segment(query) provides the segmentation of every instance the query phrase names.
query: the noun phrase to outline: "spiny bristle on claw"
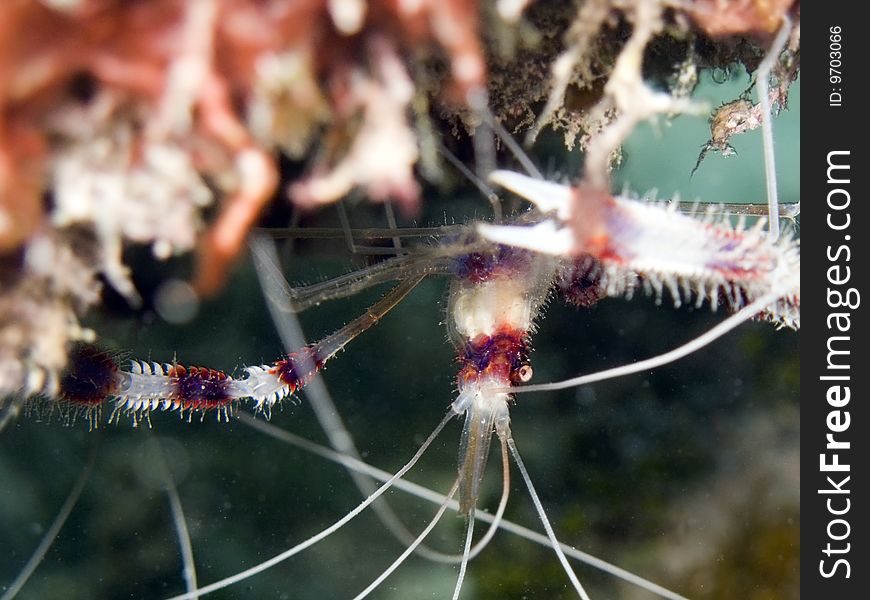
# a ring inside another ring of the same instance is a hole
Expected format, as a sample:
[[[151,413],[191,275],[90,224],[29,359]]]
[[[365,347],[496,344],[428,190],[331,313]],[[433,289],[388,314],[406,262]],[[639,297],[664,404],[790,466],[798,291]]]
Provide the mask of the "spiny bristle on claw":
[[[714,310],[721,302],[734,311],[771,290],[781,292],[781,299],[766,311],[765,317],[782,326],[799,328],[800,256],[798,243],[787,235],[775,241],[763,229],[764,221],[760,220],[753,228],[745,229],[742,221],[734,228],[726,221],[715,222],[710,217],[700,220],[659,206],[612,196],[597,190],[545,182],[516,173],[496,171],[490,179],[533,203],[550,217],[532,226],[505,226],[479,225],[478,230],[482,236],[496,243],[513,245],[543,253],[568,257],[590,257],[601,263],[601,278],[608,296],[629,295],[639,286],[659,299],[667,289],[677,305],[693,301],[699,306],[707,299]]]

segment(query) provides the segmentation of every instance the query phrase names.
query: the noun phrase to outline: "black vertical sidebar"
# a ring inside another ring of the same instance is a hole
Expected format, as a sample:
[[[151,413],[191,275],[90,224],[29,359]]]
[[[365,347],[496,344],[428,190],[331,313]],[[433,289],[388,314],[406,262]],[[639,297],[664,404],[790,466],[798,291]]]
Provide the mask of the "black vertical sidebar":
[[[801,361],[801,590],[803,598],[856,599],[868,597],[870,586],[870,532],[867,525],[870,512],[870,412],[867,408],[870,371],[870,336],[866,314],[870,307],[870,288],[866,287],[870,264],[870,211],[868,205],[870,106],[866,80],[870,53],[870,33],[860,13],[861,2],[804,2],[802,18],[801,85],[803,147],[801,161],[802,196],[801,237],[802,280],[808,291],[802,302]]]

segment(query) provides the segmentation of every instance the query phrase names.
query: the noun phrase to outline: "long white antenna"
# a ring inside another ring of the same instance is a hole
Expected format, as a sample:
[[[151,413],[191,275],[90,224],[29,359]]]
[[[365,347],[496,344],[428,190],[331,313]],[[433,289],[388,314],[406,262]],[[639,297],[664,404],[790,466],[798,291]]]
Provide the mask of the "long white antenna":
[[[561,390],[619,377],[653,369],[677,360],[691,354],[732,330],[742,323],[752,318],[783,295],[779,292],[771,292],[759,298],[701,335],[682,345],[672,350],[641,361],[557,382],[504,388],[511,393],[518,393]]]
[[[540,520],[548,536],[550,543],[572,584],[580,597],[584,600],[591,600],[573,570],[564,553],[561,548],[561,544],[558,541],[541,502],[512,437],[507,437],[507,443],[509,448],[527,488]]]
[[[367,498],[343,517],[330,526],[300,543],[250,568],[198,589],[192,592],[174,596],[168,600],[193,600],[199,597],[224,588],[249,578],[274,566],[286,560],[331,535],[349,522],[380,497],[411,469],[454,415],[452,411],[447,413],[437,427],[426,439],[414,455],[404,466]]]
[[[361,600],[366,597],[373,591],[397,568],[405,561],[410,554],[414,552],[440,520],[457,490],[459,485],[459,480],[456,479],[447,496],[440,506],[434,517],[422,532],[414,539],[397,559],[388,567],[368,586],[353,599],[356,600]]]
[[[380,481],[387,481],[393,475],[360,460],[337,452],[329,448],[322,446],[264,420],[255,418],[245,413],[239,413],[239,421],[268,436],[312,454],[365,474]],[[604,560],[565,544],[560,544],[561,549],[567,556],[659,596],[671,600],[687,600],[685,597]],[[502,517],[507,497],[503,492],[503,499],[495,515],[479,510],[475,510],[475,519],[492,524],[499,523],[497,528],[542,546],[550,547],[550,541],[546,536]],[[426,501],[438,505],[445,500],[445,495],[413,482],[401,479],[395,482],[393,487]],[[459,511],[459,501],[451,500],[448,505],[451,510]],[[489,536],[489,531],[477,546]],[[473,548],[472,555],[476,554]]]
[[[298,318],[293,310],[286,311],[282,301],[289,286],[278,268],[278,259],[273,242],[261,236],[253,236],[250,240],[253,261],[274,323],[287,352],[304,347],[306,343]],[[331,446],[340,453],[357,459],[361,458],[350,433],[345,426],[326,386],[320,377],[315,377],[303,390]],[[390,533],[405,546],[413,542],[414,536],[394,512],[385,499],[374,504],[373,510]],[[364,474],[348,469],[351,479],[364,498],[376,490],[375,482]],[[460,557],[439,552],[421,544],[417,549],[418,554],[434,562],[457,563]],[[310,368],[302,364],[303,370]]]
[[[466,527],[466,535],[459,572],[452,597],[452,600],[458,600],[462,587],[465,576],[470,555],[471,543],[473,538],[474,524],[475,520],[474,515],[475,511],[475,507],[471,507],[466,518],[467,522]]]
[[[60,509],[51,525],[45,533],[31,556],[14,581],[10,584],[0,600],[11,600],[16,597],[40,564],[74,508],[92,472],[98,445],[94,445],[87,462]]]
[[[769,76],[774,66],[778,63],[780,55],[787,41],[792,28],[792,23],[787,14],[783,14],[783,23],[769,51],[759,66],[756,79],[762,116],[762,135],[763,143],[769,219],[769,233],[772,238],[777,239],[780,233],[779,218],[779,208],[773,134],[772,129],[772,115],[769,94]]]
[[[176,531],[183,564],[182,574],[184,579],[187,593],[194,594],[193,598],[197,599],[196,590],[198,586],[192,544],[182,503],[173,477],[169,469],[164,451],[159,439],[152,437],[150,450],[152,455],[166,494],[174,527]]]

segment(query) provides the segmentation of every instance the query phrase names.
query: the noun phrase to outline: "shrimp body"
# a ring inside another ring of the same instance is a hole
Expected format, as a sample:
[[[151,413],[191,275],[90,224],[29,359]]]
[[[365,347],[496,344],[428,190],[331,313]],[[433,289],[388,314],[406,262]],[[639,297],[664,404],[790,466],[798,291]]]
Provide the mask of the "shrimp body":
[[[459,394],[453,405],[453,412],[465,415],[459,455],[459,497],[461,515],[475,509],[493,432],[502,437],[509,436],[509,403],[512,397],[503,390],[512,385],[528,382],[532,375],[529,356],[531,349],[529,335],[556,273],[558,260],[543,254],[497,245],[491,251],[470,253],[456,258],[457,277],[452,284],[448,306],[450,336],[456,348],[460,367],[457,379]]]

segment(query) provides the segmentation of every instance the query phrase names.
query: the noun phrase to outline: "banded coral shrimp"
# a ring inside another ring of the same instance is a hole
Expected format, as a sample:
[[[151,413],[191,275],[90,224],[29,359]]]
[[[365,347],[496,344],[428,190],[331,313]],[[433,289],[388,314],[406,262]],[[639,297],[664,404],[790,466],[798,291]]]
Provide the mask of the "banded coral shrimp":
[[[708,357],[698,356],[694,368],[681,363],[672,371],[652,373],[646,381],[621,381],[611,398],[603,398],[605,386],[537,401],[523,397],[513,410],[514,430],[561,538],[585,547],[585,541],[609,550],[615,538],[627,538],[635,551],[626,553],[628,561],[644,561],[636,556],[640,538],[654,538],[668,530],[666,515],[638,515],[636,506],[683,500],[687,510],[698,511],[702,500],[681,499],[696,488],[698,473],[715,463],[710,440],[715,439],[716,454],[730,454],[726,445],[745,432],[750,443],[768,433],[746,426],[749,416],[737,407],[746,396],[744,384],[729,383],[730,394],[741,387],[740,396],[722,406],[710,380],[732,369],[767,382],[776,377],[751,365],[747,356],[735,356],[724,347],[714,373]],[[240,570],[237,555],[229,553],[243,541],[250,541],[247,564],[266,557],[328,524],[355,502],[357,494],[338,469],[332,481],[320,463],[312,465],[287,456],[283,445],[264,447],[263,439],[230,424],[207,433],[183,424],[177,439],[166,442],[166,452],[182,491],[187,517],[197,544],[196,558],[202,579]],[[452,393],[453,368],[450,350],[433,316],[443,310],[434,306],[443,291],[434,284],[424,296],[412,296],[366,336],[369,341],[359,351],[351,344],[342,358],[331,363],[326,376],[351,415],[350,426],[370,462],[398,467],[441,416]],[[129,465],[142,450],[134,433],[115,440],[104,440],[100,455],[117,457],[118,448],[125,446],[123,471],[103,470],[99,504],[92,499],[79,504],[80,522],[74,517],[67,530],[96,541],[107,550],[97,561],[78,562],[60,547],[53,556],[64,564],[64,574],[47,576],[41,585],[50,585],[49,577],[80,577],[82,595],[168,595],[181,589],[179,561],[161,486],[150,471],[151,458],[139,458],[140,466],[131,471]],[[607,302],[629,312],[600,306],[595,312],[595,323],[553,306],[536,339],[536,381],[631,361],[671,347],[662,332],[684,328],[688,319],[700,319],[699,332],[721,318],[702,312],[655,310],[652,302],[636,299],[631,303]],[[231,597],[244,594],[254,597],[284,593],[291,597],[342,596],[357,592],[401,550],[384,534],[360,528],[315,548],[302,565],[294,561],[225,592]],[[530,595],[571,594],[550,550],[537,552],[498,535],[493,546],[473,563],[466,596],[511,595],[517,588]],[[277,343],[254,340],[270,326],[251,322],[202,323],[171,333],[171,342],[154,342],[156,333],[146,332],[136,344],[127,344],[139,358],[164,347],[191,364],[226,365],[227,355],[270,358],[279,354]],[[427,562],[403,566],[387,583],[387,592],[402,597],[449,594],[456,572],[443,568],[443,580]],[[441,436],[441,456],[428,457],[443,464],[444,472],[425,472],[432,487],[446,491],[455,473],[455,438]],[[67,440],[57,439],[57,432],[27,448],[48,448],[68,461],[73,455],[63,444],[93,444],[82,430],[69,430]],[[786,352],[782,334],[772,333],[767,341],[738,342],[754,349],[752,357],[779,363]],[[601,364],[587,368],[566,349],[577,343],[577,322],[595,342],[588,353]],[[420,398],[420,366],[414,362],[440,363],[439,373],[432,376],[433,400]],[[508,511],[523,522],[536,522],[517,492]],[[418,524],[429,518],[431,509],[400,505],[403,514]],[[461,523],[457,519],[442,548],[459,549]],[[371,348],[393,348],[401,340],[399,356],[384,368],[385,355]],[[408,339],[411,326],[425,328],[423,338],[438,342],[422,345]],[[650,431],[664,443],[652,456],[644,451]],[[230,312],[252,305],[249,283]],[[296,428],[302,411],[292,408],[279,416]],[[308,503],[300,495],[313,484],[324,498]],[[703,581],[720,581],[712,570],[690,575]],[[158,436],[175,427],[173,420],[161,418]],[[618,359],[616,346],[628,346],[630,357]],[[680,560],[655,547],[663,562]],[[216,446],[228,446],[229,456],[214,456]],[[651,496],[624,498],[623,494],[642,491]],[[724,425],[730,411],[743,418]],[[662,426],[660,410],[668,413],[670,424]],[[551,467],[567,465],[567,472],[550,473]],[[774,410],[788,411],[788,406],[774,400]],[[202,337],[219,342],[202,349]],[[129,561],[132,572],[112,564]],[[692,386],[677,374],[687,370]],[[680,403],[691,404],[688,414],[680,411]],[[307,531],[275,530],[286,525]],[[743,467],[750,461],[734,451]],[[712,538],[722,533],[703,526]],[[636,530],[626,522],[644,520]],[[253,465],[264,466],[266,473],[255,473]],[[535,414],[527,420],[520,416],[527,410]],[[713,487],[728,500],[729,491]],[[16,497],[26,500],[26,494],[18,488]],[[647,328],[652,339],[639,339]],[[602,585],[593,575],[593,590]],[[93,593],[93,584],[108,586]],[[38,597],[45,587],[28,592]],[[683,520],[682,526],[691,530],[693,523]],[[383,554],[369,550],[390,547]],[[498,494],[485,490],[488,500]],[[345,572],[336,577],[336,564]],[[392,321],[400,331],[388,330]],[[245,342],[254,346],[241,352]],[[359,398],[369,389],[373,396]],[[700,475],[705,482],[718,480]]]

